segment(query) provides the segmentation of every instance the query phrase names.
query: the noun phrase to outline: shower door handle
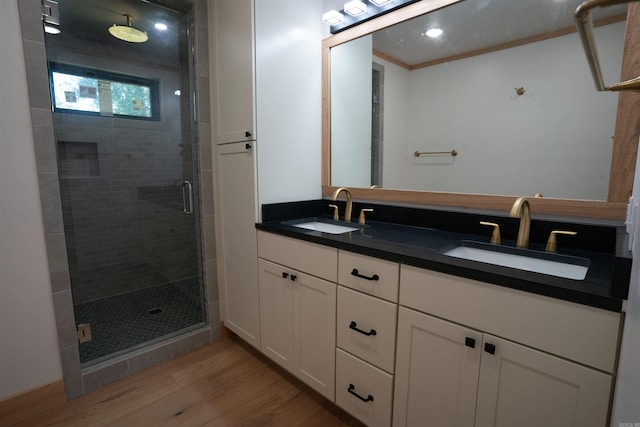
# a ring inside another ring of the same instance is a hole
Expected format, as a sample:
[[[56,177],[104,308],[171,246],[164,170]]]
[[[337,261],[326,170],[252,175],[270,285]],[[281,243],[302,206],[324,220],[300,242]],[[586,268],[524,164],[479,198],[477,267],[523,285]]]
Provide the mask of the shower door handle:
[[[184,180],[182,184],[183,198],[183,212],[187,215],[193,215],[193,189],[192,185],[189,180]]]

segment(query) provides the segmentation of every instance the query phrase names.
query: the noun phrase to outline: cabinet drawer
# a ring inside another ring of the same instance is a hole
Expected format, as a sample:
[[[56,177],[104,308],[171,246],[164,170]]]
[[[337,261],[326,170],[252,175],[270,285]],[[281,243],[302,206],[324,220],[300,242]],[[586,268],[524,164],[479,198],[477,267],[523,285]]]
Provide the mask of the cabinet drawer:
[[[389,426],[391,421],[393,376],[339,349],[336,349],[336,404],[370,427]]]
[[[354,289],[389,301],[398,302],[399,264],[391,261],[381,260],[358,254],[343,251],[339,251],[338,264],[338,283]]]
[[[571,302],[459,277],[408,266],[401,266],[400,304],[439,317],[486,332],[611,373],[615,365],[621,314]]]
[[[394,372],[395,341],[396,333],[397,305],[380,299],[376,298],[338,286],[337,336],[337,345],[343,349],[388,372]]]
[[[258,231],[258,257],[272,261],[277,263],[333,282],[337,282],[337,249],[262,231]]]

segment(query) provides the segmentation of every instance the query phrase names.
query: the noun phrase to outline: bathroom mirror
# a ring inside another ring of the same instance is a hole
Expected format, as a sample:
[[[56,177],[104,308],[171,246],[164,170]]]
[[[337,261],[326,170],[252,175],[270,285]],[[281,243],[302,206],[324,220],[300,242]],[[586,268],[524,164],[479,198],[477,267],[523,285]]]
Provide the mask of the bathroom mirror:
[[[620,94],[596,92],[573,20],[573,12],[581,1],[499,0],[468,0],[460,1],[419,2],[324,40],[324,110],[323,191],[327,196],[337,186],[355,187],[355,196],[369,199],[495,209],[507,208],[515,196],[543,193],[544,199],[535,199],[534,210],[540,213],[622,219],[630,187],[637,143],[616,120]],[[620,78],[625,43],[626,5],[598,9],[593,15],[603,73],[612,80]],[[435,38],[427,37],[426,30],[441,27],[443,34]]]

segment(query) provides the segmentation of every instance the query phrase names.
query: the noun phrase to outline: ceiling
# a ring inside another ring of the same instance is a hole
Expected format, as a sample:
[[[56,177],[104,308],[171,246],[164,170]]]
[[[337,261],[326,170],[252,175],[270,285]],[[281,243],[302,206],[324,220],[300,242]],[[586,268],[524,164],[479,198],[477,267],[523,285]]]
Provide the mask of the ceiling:
[[[568,28],[575,28],[573,13],[582,0],[466,0],[374,33],[373,38],[373,48],[410,66],[479,50],[533,36],[542,36],[552,32]],[[598,8],[592,11],[594,21],[608,17],[624,14],[626,10],[626,4],[604,8]],[[444,34],[435,40],[424,35],[425,30],[436,27],[444,30]]]
[[[157,61],[173,61],[179,56],[178,35],[185,30],[183,26],[185,14],[191,9],[192,0],[58,0],[60,19],[60,28],[62,33],[58,35],[47,35],[47,43],[74,44],[80,42],[110,47],[114,50],[125,50],[130,53]],[[126,25],[126,14],[131,15],[133,27],[145,31],[149,37],[148,42],[137,44],[119,40],[109,34],[108,28],[114,24]],[[163,22],[169,27],[165,32],[154,29],[155,22]]]

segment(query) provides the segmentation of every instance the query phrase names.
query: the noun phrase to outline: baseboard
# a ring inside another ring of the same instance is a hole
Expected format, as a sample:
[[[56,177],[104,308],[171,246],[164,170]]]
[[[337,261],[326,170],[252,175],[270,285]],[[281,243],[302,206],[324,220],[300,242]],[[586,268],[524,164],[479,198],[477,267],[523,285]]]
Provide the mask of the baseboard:
[[[40,387],[24,392],[0,402],[0,427],[10,426],[50,409],[65,403],[67,401],[65,392],[64,381],[61,379]]]

